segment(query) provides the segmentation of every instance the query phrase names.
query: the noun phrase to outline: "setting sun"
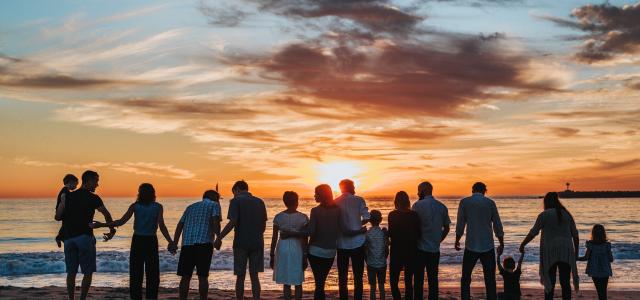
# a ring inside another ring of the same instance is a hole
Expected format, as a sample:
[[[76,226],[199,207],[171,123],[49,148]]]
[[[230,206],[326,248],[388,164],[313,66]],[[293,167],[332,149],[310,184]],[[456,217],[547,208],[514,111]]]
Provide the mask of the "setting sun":
[[[352,179],[358,188],[359,184],[359,175],[362,174],[363,169],[357,162],[347,161],[335,161],[337,162],[321,163],[316,166],[317,176],[317,180],[322,183],[326,183],[330,185],[335,193],[339,192],[339,181],[346,178]]]

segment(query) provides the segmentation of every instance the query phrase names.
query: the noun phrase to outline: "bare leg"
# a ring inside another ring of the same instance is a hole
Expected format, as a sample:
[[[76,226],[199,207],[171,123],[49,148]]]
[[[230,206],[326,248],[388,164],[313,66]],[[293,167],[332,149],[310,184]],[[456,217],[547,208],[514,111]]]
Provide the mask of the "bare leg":
[[[199,292],[200,300],[207,300],[208,296],[208,288],[209,288],[208,284],[209,284],[208,280],[208,276],[198,276],[199,284]]]
[[[191,276],[182,276],[180,281],[179,290],[179,299],[184,300],[186,300],[188,297],[189,290],[191,278]]]
[[[258,274],[258,272],[250,272],[250,276],[252,289],[253,299],[256,300],[260,300],[261,292],[261,288],[259,279]]]
[[[303,288],[302,290],[302,285],[296,285],[295,288],[295,299],[297,300],[301,300],[302,298]]]
[[[81,291],[81,300],[83,300],[87,299],[88,294],[90,286],[91,286],[92,278],[92,273],[88,274],[84,274],[83,277]]]
[[[284,299],[287,300],[291,300],[291,286],[289,285],[283,285],[283,291]]]
[[[66,285],[67,283],[67,288],[68,298],[71,300],[75,299],[75,284],[76,274],[67,273],[67,280]]]
[[[236,287],[235,285],[236,293],[236,299],[239,300],[243,300],[244,298],[244,288],[245,274],[240,274],[242,275],[237,275],[236,280]]]

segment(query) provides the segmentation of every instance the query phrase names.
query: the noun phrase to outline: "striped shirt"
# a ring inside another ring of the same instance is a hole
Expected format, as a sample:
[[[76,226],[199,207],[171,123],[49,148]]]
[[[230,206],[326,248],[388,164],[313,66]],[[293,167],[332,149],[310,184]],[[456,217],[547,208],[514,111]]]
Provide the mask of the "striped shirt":
[[[201,201],[191,204],[185,211],[180,219],[179,223],[183,224],[183,232],[182,245],[185,246],[199,244],[212,243],[212,233],[209,225],[212,218],[221,216],[221,211],[220,204],[209,199],[206,198]]]

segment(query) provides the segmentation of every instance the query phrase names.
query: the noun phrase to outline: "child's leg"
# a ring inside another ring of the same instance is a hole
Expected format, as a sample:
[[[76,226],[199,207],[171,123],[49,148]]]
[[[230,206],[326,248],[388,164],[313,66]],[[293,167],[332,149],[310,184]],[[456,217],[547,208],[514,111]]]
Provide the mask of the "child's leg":
[[[608,278],[601,278],[593,277],[592,279],[596,288],[599,300],[607,299],[607,292]]]
[[[290,285],[283,285],[283,289],[284,299],[286,300],[290,300],[291,298],[291,289]]]
[[[295,299],[297,300],[301,300],[302,298],[303,288],[302,290],[302,285],[296,285],[295,288]]]
[[[377,288],[376,281],[376,273],[375,269],[371,268],[372,267],[367,266],[367,275],[370,287],[370,298],[371,300],[375,300],[376,298],[376,286]]]
[[[385,298],[385,292],[386,272],[386,267],[379,269],[377,275],[379,292],[380,296],[380,299],[384,300]]]

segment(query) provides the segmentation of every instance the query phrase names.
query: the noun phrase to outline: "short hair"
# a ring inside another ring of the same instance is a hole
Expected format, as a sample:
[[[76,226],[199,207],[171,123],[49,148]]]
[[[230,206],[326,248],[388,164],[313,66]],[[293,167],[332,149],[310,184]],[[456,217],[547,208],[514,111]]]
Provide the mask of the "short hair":
[[[433,187],[431,183],[427,181],[424,181],[418,185],[418,192],[421,197],[428,195],[431,195],[433,192]]]
[[[75,175],[71,174],[66,174],[63,179],[63,184],[78,183],[78,179]]]
[[[239,180],[241,181],[236,181],[232,187],[232,190],[244,191],[248,191],[249,190],[249,186],[248,185],[244,180]]]
[[[339,186],[342,192],[346,192],[354,194],[355,192],[355,186],[353,181],[349,179],[344,179],[340,181]]]
[[[293,191],[285,191],[283,195],[283,201],[285,205],[287,208],[296,207],[298,206],[298,203],[299,197],[297,193]]]
[[[81,177],[83,183],[98,179],[99,177],[98,173],[94,171],[90,170],[88,170],[84,172]]]
[[[485,184],[481,182],[477,182],[473,184],[472,188],[472,192],[476,192],[483,193],[487,191],[487,188]]]
[[[148,183],[142,183],[139,187],[138,191],[137,202],[144,204],[155,202],[156,198],[155,190],[152,184]]]
[[[220,198],[220,196],[218,192],[214,190],[208,190],[206,191],[205,191],[202,197],[204,199],[209,199],[213,201],[218,202]]]
[[[394,203],[396,207],[407,208],[411,207],[410,206],[410,200],[408,194],[404,191],[399,191],[398,193],[397,191],[395,198]]]
[[[378,210],[372,210],[370,213],[370,221],[372,225],[378,225],[381,223],[382,219],[382,213]]]
[[[504,258],[503,263],[504,268],[510,270],[515,269],[515,261],[513,257],[509,256],[508,256]]]

